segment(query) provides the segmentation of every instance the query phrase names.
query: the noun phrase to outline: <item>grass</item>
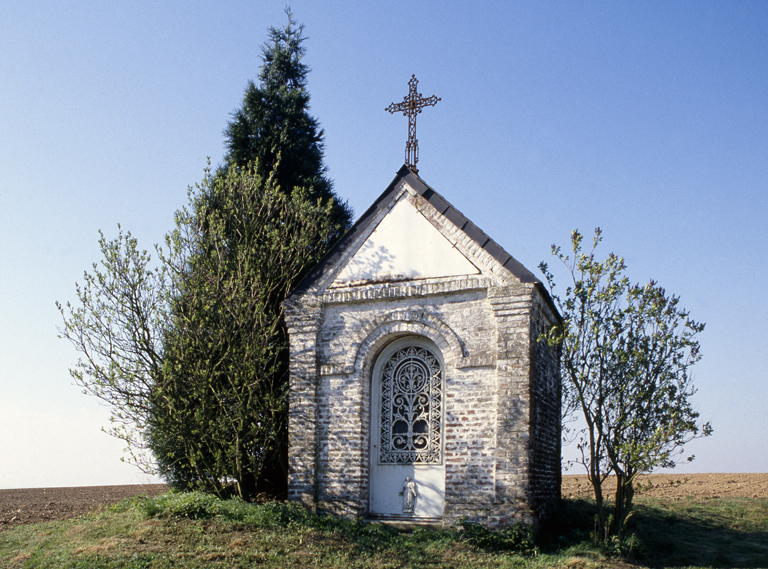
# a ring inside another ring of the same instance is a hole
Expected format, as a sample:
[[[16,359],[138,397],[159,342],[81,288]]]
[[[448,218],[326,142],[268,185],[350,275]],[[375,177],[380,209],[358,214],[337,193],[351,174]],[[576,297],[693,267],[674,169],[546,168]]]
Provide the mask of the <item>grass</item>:
[[[677,501],[644,499],[636,517],[637,533],[647,545],[646,562],[656,566],[663,566],[667,563],[675,566],[722,567],[768,567],[768,500],[743,498],[715,499],[696,501],[689,498]]]
[[[650,567],[768,567],[768,500],[742,499],[665,501],[641,498],[633,523],[634,537],[617,547],[595,547],[591,541],[591,503],[583,500],[566,500],[560,518],[545,532],[535,548],[526,533],[515,527],[505,532],[490,532],[469,523],[459,530],[398,530],[388,526],[315,515],[295,504],[249,504],[236,500],[222,501],[204,494],[190,493],[129,500],[80,519],[23,526],[0,532],[0,568],[155,568],[250,567],[387,568],[412,567],[443,568],[528,568],[561,567],[569,569],[631,566],[614,554],[621,548],[633,564]]]

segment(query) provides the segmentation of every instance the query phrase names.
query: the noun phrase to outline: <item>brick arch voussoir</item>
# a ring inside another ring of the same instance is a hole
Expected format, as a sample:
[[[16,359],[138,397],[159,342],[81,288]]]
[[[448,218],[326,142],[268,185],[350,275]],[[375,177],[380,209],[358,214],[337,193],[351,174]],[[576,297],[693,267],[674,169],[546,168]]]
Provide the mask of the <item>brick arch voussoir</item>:
[[[465,356],[463,344],[455,332],[446,324],[435,315],[418,311],[399,311],[384,315],[373,320],[361,328],[357,350],[352,352],[354,359],[350,363],[356,372],[361,372],[370,368],[375,357],[383,346],[392,340],[402,336],[411,335],[423,336],[429,339],[441,350],[445,364],[450,367],[461,360]]]

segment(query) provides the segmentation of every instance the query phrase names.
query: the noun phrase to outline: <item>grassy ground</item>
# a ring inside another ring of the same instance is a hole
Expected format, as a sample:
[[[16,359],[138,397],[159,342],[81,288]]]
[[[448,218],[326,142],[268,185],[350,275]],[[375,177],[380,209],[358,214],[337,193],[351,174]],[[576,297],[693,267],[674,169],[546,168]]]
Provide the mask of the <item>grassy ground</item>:
[[[743,498],[704,501],[641,499],[634,522],[636,537],[607,548],[593,546],[590,539],[591,503],[585,500],[566,500],[562,516],[535,549],[522,532],[489,533],[470,525],[462,531],[398,530],[385,526],[311,515],[296,505],[269,504],[257,506],[235,501],[222,502],[201,494],[173,495],[126,501],[80,519],[21,526],[0,533],[0,568],[84,568],[243,567],[396,568],[400,567],[461,568],[562,567],[567,569],[640,566],[659,567],[768,567],[768,500]],[[619,549],[627,556],[624,560],[615,555]]]
[[[768,499],[730,498],[703,502],[687,499],[677,501],[643,500],[636,517],[636,531],[646,545],[645,560],[658,566],[667,566],[730,567],[768,567]]]

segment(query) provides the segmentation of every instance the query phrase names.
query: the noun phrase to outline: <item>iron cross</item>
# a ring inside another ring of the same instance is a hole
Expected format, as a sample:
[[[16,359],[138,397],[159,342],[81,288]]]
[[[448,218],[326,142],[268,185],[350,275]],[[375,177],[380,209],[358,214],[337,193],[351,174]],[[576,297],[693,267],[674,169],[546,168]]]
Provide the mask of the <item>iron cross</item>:
[[[409,83],[409,94],[405,97],[401,103],[392,103],[385,110],[391,113],[402,111],[404,115],[408,116],[408,139],[406,144],[405,157],[405,161],[407,166],[417,173],[416,165],[418,161],[418,142],[416,138],[416,115],[420,113],[423,107],[428,106],[433,106],[441,99],[433,95],[425,99],[417,91],[418,81],[413,74]]]

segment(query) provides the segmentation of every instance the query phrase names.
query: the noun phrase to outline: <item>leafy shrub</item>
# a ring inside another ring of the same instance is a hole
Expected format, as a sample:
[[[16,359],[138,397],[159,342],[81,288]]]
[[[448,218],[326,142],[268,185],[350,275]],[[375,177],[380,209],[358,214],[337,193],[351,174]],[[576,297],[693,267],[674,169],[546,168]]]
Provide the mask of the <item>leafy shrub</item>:
[[[608,554],[616,557],[625,558],[642,558],[644,550],[640,539],[634,533],[620,537],[613,535],[610,540],[605,542],[604,547]]]
[[[530,526],[520,523],[500,529],[490,529],[484,525],[463,519],[457,523],[460,538],[461,540],[481,548],[494,551],[512,551],[525,554],[538,555],[538,549],[534,543],[532,532]]]
[[[260,505],[249,503],[237,497],[223,500],[214,495],[196,491],[192,492],[172,492],[143,500],[141,506],[145,515],[149,517],[156,517],[198,519],[209,519],[218,517],[228,521],[245,523],[251,526],[264,528],[287,527],[293,525],[301,525],[309,527],[332,527],[335,521],[314,514],[301,504],[293,503],[270,502]]]
[[[148,499],[143,503],[144,512],[149,517],[175,517],[191,519],[209,519],[222,514],[222,501],[214,495],[196,491],[183,493],[172,492],[156,497]]]

